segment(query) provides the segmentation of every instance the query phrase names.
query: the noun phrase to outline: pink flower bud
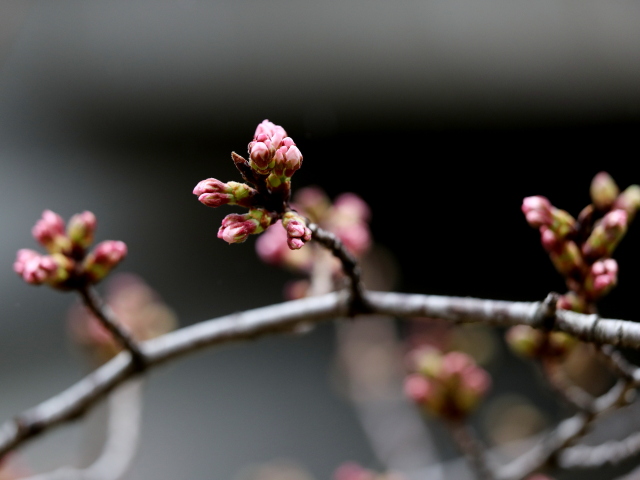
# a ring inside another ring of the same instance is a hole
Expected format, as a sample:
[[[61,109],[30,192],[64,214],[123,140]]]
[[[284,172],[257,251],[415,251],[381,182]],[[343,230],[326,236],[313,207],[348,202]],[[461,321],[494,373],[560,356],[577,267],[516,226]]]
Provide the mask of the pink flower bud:
[[[629,217],[626,211],[621,209],[617,209],[609,212],[595,226],[590,236],[583,245],[582,250],[585,257],[589,259],[595,259],[610,256],[626,233]]]
[[[84,261],[84,270],[91,282],[95,283],[101,280],[116,266],[124,259],[127,253],[127,248],[125,243],[121,241],[116,241],[108,240],[100,243],[88,254]]]
[[[250,148],[250,158],[252,162],[259,170],[263,171],[268,169],[272,161],[273,155],[270,149],[265,143],[261,142],[253,142]]]
[[[266,263],[272,265],[280,265],[284,260],[289,250],[286,245],[287,239],[286,231],[281,228],[274,227],[266,230],[256,241],[256,250],[260,259]]]
[[[39,285],[45,282],[58,268],[50,256],[43,256],[32,250],[26,249],[22,249],[18,251],[16,260],[13,266],[15,272],[22,276],[23,280],[28,283],[35,285]]]
[[[291,250],[297,250],[303,247],[305,243],[302,238],[297,238],[289,237],[287,240],[287,244]]]
[[[617,283],[618,265],[615,259],[608,259],[597,261],[592,265],[590,273],[585,281],[585,289],[595,297],[594,300],[607,294]]]
[[[548,199],[542,196],[531,196],[523,199],[522,208],[523,213],[527,214],[531,211],[539,211],[550,210],[552,206]]]
[[[203,194],[212,193],[230,193],[231,190],[227,184],[218,180],[214,178],[210,178],[205,180],[200,181],[193,190],[193,194],[199,196]]]
[[[312,233],[306,225],[306,221],[298,213],[291,211],[284,214],[282,221],[282,225],[287,233],[288,241],[287,241],[289,248],[293,250],[301,248],[305,242],[311,240]]]
[[[40,218],[32,229],[32,234],[37,241],[51,252],[69,251],[71,245],[69,240],[65,234],[65,225],[63,219],[57,214],[49,210],[45,210]]]
[[[619,188],[611,176],[605,172],[600,172],[593,178],[590,188],[590,193],[592,201],[596,208],[600,210],[608,210],[614,203],[619,194]]]
[[[218,238],[223,240],[230,244],[235,243],[241,243],[245,241],[251,233],[257,233],[259,225],[259,221],[253,218],[248,214],[241,215],[239,214],[230,214],[224,218],[221,226],[217,234]]]
[[[67,234],[69,238],[74,245],[83,248],[87,248],[92,243],[97,222],[94,214],[89,211],[85,211],[85,212],[72,216],[67,227]]]
[[[544,225],[540,227],[541,238],[541,242],[544,249],[548,252],[558,249],[560,246],[559,244],[560,242],[556,234],[552,230]]]
[[[257,141],[265,141],[263,140],[258,140],[258,137],[272,139],[274,149],[279,148],[282,141],[287,135],[286,131],[282,127],[271,122],[267,120],[262,121],[256,129],[254,137]]]
[[[613,208],[625,210],[629,217],[629,221],[631,221],[640,207],[640,185],[631,185],[620,194],[614,203]]]
[[[286,177],[290,177],[301,167],[303,158],[301,153],[297,146],[293,145],[294,146],[290,146],[285,154],[285,171],[284,173]]]
[[[414,402],[420,404],[427,401],[430,393],[434,390],[429,381],[423,376],[419,374],[412,374],[405,379],[404,388],[405,395]]]

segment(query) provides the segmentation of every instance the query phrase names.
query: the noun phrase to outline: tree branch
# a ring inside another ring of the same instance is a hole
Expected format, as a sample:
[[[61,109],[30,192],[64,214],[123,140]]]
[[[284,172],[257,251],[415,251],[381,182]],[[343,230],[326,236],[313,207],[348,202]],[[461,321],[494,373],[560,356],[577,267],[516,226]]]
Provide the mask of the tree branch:
[[[292,301],[229,315],[195,324],[139,344],[142,353],[147,361],[146,368],[151,368],[171,359],[208,346],[241,341],[294,330],[301,324],[324,322],[347,314],[350,306],[349,299],[342,291],[321,296]],[[543,302],[512,302],[466,298],[378,292],[368,292],[365,297],[373,313],[403,317],[424,317],[439,318],[456,323],[482,322],[487,324],[508,326],[522,324],[541,328],[544,320]],[[0,456],[55,425],[77,418],[113,388],[137,373],[130,351],[123,351],[109,362],[66,390],[0,426]],[[571,334],[586,342],[608,343],[636,349],[640,349],[640,324],[626,320],[602,319],[596,316],[558,310],[554,315],[553,328]],[[640,371],[636,369],[630,374],[636,384],[640,381]]]

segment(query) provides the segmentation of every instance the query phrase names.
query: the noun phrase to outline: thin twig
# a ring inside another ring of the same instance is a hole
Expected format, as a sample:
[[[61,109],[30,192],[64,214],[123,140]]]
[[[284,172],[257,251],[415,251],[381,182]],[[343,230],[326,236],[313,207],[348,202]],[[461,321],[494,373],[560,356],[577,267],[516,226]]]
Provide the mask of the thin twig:
[[[117,319],[109,306],[104,303],[95,290],[90,286],[85,286],[78,289],[85,305],[95,316],[101,323],[116,339],[121,345],[131,353],[134,368],[141,371],[145,368],[146,363],[146,359],[137,342],[127,330],[121,324]]]
[[[557,463],[561,452],[586,433],[591,423],[602,414],[625,403],[626,395],[628,391],[628,382],[620,381],[606,393],[595,399],[589,411],[583,411],[563,421],[540,443],[510,463],[502,467],[498,472],[498,478],[502,480],[511,479],[523,479],[534,473]]]
[[[126,382],[113,391],[109,398],[109,404],[107,434],[104,446],[100,455],[91,465],[83,469],[67,467],[61,468],[51,472],[35,475],[21,480],[117,480],[123,477],[130,467],[134,458],[139,443],[142,403],[142,378]]]
[[[312,238],[329,250],[341,262],[343,271],[350,281],[350,305],[349,316],[353,316],[357,314],[371,312],[371,308],[366,299],[364,294],[365,290],[361,277],[361,269],[356,259],[346,248],[341,240],[333,233],[323,229],[316,224],[310,223],[308,226],[312,233]]]
[[[147,361],[146,368],[150,369],[164,362],[208,346],[241,341],[271,334],[289,332],[300,325],[324,322],[348,314],[350,300],[340,292],[273,305],[202,322],[141,343],[140,348]],[[109,362],[66,390],[0,426],[0,456],[55,425],[77,418],[117,385],[137,373],[129,351],[124,351]],[[373,313],[400,317],[423,317],[440,318],[457,324],[479,322],[487,324],[509,326],[524,324],[540,328],[542,320],[540,314],[541,302],[512,302],[467,298],[379,292],[366,292],[366,299]],[[592,316],[559,310],[556,314],[554,329],[569,333],[586,342],[608,343],[640,349],[640,324],[632,321],[596,318]],[[640,378],[640,371],[635,370],[632,375],[636,383]]]
[[[451,432],[453,438],[461,451],[467,459],[472,470],[478,480],[493,480],[495,476],[487,464],[486,460],[485,449],[469,425],[462,422],[451,422],[447,424]]]

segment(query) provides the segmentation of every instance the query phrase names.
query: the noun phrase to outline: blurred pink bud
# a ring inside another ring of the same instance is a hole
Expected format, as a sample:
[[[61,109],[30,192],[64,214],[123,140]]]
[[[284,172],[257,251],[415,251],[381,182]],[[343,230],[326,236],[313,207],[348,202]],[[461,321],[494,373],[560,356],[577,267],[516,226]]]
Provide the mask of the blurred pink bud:
[[[592,265],[590,274],[585,283],[586,290],[597,296],[602,296],[609,292],[617,283],[618,265],[615,259],[608,259],[597,261]]]
[[[410,399],[416,403],[421,404],[427,401],[429,395],[433,389],[429,380],[422,375],[418,374],[411,374],[405,379],[404,388],[405,395]]]
[[[544,333],[529,326],[525,325],[517,325],[508,329],[505,336],[505,339],[508,345],[514,353],[524,357],[534,357],[540,354],[545,341]]]
[[[552,223],[551,210],[552,207],[549,201],[545,197],[539,196],[524,197],[521,209],[525,215],[527,222],[533,227],[537,228],[543,225],[549,225]]]
[[[342,465],[335,471],[334,476],[334,480],[375,480],[375,475],[372,471],[368,470],[353,462],[349,462]]]
[[[355,194],[350,192],[339,195],[334,202],[334,208],[342,214],[347,215],[353,218],[366,222],[370,220],[371,216],[371,211],[367,203],[362,198]]]
[[[583,254],[589,259],[595,259],[610,256],[626,233],[629,217],[626,211],[621,209],[617,209],[611,211],[604,216],[598,224],[597,222],[591,234],[583,245],[582,250]]]
[[[58,241],[61,238],[66,239],[64,230],[65,228],[65,224],[62,218],[57,214],[49,210],[45,210],[42,215],[42,216],[36,223],[32,229],[32,234],[38,242],[50,251],[61,251],[65,245]],[[61,245],[56,244],[61,243]]]
[[[614,204],[613,208],[622,209],[626,211],[629,216],[629,222],[634,217],[638,209],[640,209],[640,185],[631,185],[620,194],[616,200]]]
[[[541,238],[541,242],[545,250],[549,252],[558,248],[559,244],[559,239],[553,231],[544,225],[540,227]]]
[[[97,222],[95,215],[89,211],[85,211],[70,218],[67,228],[67,235],[73,244],[82,248],[87,248],[92,243]]]
[[[371,247],[371,236],[370,231],[367,225],[363,223],[356,223],[349,226],[338,226],[333,229],[336,234],[342,241],[347,248],[349,250],[358,257],[365,253]]]
[[[125,243],[121,241],[106,240],[100,243],[88,254],[84,261],[84,269],[90,281],[95,283],[101,280],[116,266],[124,259],[127,253],[127,248]]]
[[[15,272],[22,276],[23,280],[30,284],[37,285],[41,284],[48,280],[57,271],[57,265],[51,257],[47,256],[42,256],[34,251],[26,249],[22,249],[18,251],[16,260],[13,267]]]
[[[590,193],[592,201],[596,208],[600,210],[608,210],[614,203],[619,194],[619,189],[613,178],[608,173],[603,171],[597,174],[591,182]]]
[[[287,244],[290,249],[293,250],[297,250],[303,247],[305,243],[302,238],[295,238],[289,237],[287,240]]]
[[[261,260],[268,264],[275,265],[280,265],[283,261],[287,253],[288,249],[286,245],[287,239],[286,231],[282,228],[278,228],[275,226],[272,228],[268,228],[256,241],[256,250],[258,255]],[[278,221],[279,225],[282,222]]]

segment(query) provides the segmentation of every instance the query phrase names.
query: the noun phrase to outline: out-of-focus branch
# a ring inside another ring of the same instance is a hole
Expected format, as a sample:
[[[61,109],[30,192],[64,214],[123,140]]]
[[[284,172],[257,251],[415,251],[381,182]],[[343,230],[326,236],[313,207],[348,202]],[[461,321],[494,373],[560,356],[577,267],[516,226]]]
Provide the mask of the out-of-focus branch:
[[[148,369],[172,359],[208,346],[246,340],[266,335],[292,331],[301,325],[317,323],[347,315],[350,307],[349,297],[339,292],[269,306],[226,316],[196,324],[141,343],[140,348],[146,360]],[[439,318],[456,323],[482,323],[508,326],[522,324],[542,328],[544,320],[542,302],[512,302],[467,298],[395,293],[367,292],[365,296],[373,314],[393,315],[399,317],[422,317]],[[0,426],[0,456],[55,425],[77,418],[107,393],[137,372],[130,353],[125,351],[68,389]],[[622,320],[608,319],[566,311],[557,310],[551,323],[554,329],[571,334],[584,341],[625,346],[640,349],[640,323]],[[636,385],[640,380],[640,371],[636,369],[630,374]]]
[[[561,452],[586,433],[591,422],[604,413],[624,403],[629,387],[629,382],[619,381],[605,394],[595,399],[589,409],[581,412],[563,421],[540,443],[512,462],[502,467],[498,473],[498,478],[502,480],[513,479],[523,479],[540,470],[555,463]]]
[[[88,468],[80,469],[66,467],[50,472],[29,477],[23,480],[118,480],[123,477],[131,465],[138,447],[141,421],[142,401],[142,379],[137,379],[126,382],[116,389],[109,397],[108,420],[106,440],[100,455]]]
[[[478,480],[494,480],[494,474],[487,464],[486,459],[486,453],[484,447],[476,437],[470,426],[462,422],[451,422],[448,425],[454,439],[460,450],[466,457],[474,474]]]

